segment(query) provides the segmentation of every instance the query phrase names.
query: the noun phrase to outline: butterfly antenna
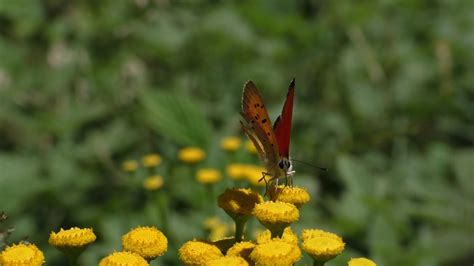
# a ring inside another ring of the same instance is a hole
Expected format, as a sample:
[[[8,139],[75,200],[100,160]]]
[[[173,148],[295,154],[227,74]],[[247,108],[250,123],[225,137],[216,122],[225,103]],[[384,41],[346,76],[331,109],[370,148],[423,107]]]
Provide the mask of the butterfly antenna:
[[[324,171],[328,171],[328,168],[320,167],[306,162],[298,160],[291,158],[291,162],[292,161],[304,164],[305,165],[310,166],[317,169]]]

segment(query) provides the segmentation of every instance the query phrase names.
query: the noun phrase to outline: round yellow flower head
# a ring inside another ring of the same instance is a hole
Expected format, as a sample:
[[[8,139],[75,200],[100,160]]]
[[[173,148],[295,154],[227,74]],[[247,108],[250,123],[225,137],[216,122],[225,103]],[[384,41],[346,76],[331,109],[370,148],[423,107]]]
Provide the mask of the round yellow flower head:
[[[233,164],[229,164],[226,169],[227,175],[233,179],[235,180],[239,180],[243,179],[247,177],[247,165],[245,164],[239,164],[235,163]]]
[[[206,184],[213,184],[217,182],[221,179],[221,173],[216,169],[208,168],[205,168],[198,170],[196,174],[196,178],[199,183]]]
[[[218,206],[228,213],[231,217],[244,216],[250,216],[255,206],[259,203],[263,202],[263,197],[256,192],[249,189],[237,188],[232,189],[226,189],[225,192],[218,197]]]
[[[143,181],[143,187],[147,190],[152,191],[157,190],[162,187],[164,182],[163,177],[158,175],[154,175],[147,178]]]
[[[131,172],[135,171],[138,167],[138,165],[137,161],[133,160],[127,160],[122,163],[122,170],[127,172]]]
[[[257,150],[255,146],[252,141],[248,140],[245,143],[245,149],[251,154],[257,154]]]
[[[269,190],[270,194],[270,198],[274,200],[274,201],[278,201],[290,203],[294,205],[298,208],[309,201],[310,199],[310,195],[305,189],[297,187],[292,187],[281,185],[277,187],[276,186],[276,190],[274,189]]]
[[[261,181],[259,183],[259,179],[260,181],[262,177],[262,172],[265,172],[265,168],[258,166],[252,165],[248,165],[246,171],[245,170],[246,179],[254,186],[265,186],[265,182],[263,180]]]
[[[280,239],[272,239],[272,240],[262,244],[257,245],[253,250],[250,257],[257,265],[280,265],[285,266],[292,265],[298,261],[301,257],[301,252],[299,248],[296,244],[292,244],[284,241]]]
[[[34,266],[43,265],[45,259],[43,253],[33,244],[25,244],[21,243],[19,244],[10,246],[3,250],[0,254],[0,265],[5,266],[18,266],[23,265]]]
[[[298,221],[299,217],[299,212],[297,208],[292,204],[283,202],[278,202],[268,201],[256,205],[253,211],[253,214],[257,219],[263,225],[272,232],[272,237],[276,233],[281,235],[286,227],[290,226],[292,222]]]
[[[145,167],[153,167],[157,166],[161,163],[162,159],[160,155],[156,154],[147,154],[149,155],[145,155],[142,159],[142,162]]]
[[[137,254],[148,260],[152,260],[163,255],[167,251],[168,241],[165,235],[159,230],[155,227],[138,227],[125,234],[122,238],[122,242],[123,250],[133,252]]]
[[[226,151],[233,152],[237,150],[238,150],[241,145],[241,139],[237,137],[227,137],[221,140],[221,148]]]
[[[180,150],[178,156],[180,160],[186,163],[193,164],[200,162],[205,159],[206,155],[204,151],[201,149],[197,147],[188,147]]]
[[[130,252],[124,251],[122,252],[115,252],[102,259],[99,264],[99,266],[145,266],[149,265],[147,261],[142,257],[137,254]]]
[[[339,239],[337,239],[325,236],[315,236],[317,237],[310,238],[304,241],[303,240],[302,249],[311,256],[314,260],[318,261],[325,262],[332,259],[341,253],[344,249],[345,243]]]
[[[234,256],[225,256],[223,257],[217,258],[209,261],[204,265],[209,266],[247,266],[249,265],[247,261],[244,259],[240,257]]]
[[[60,249],[67,248],[78,248],[86,246],[92,243],[96,240],[96,236],[91,228],[86,228],[82,229],[80,228],[74,227],[67,230],[61,228],[58,233],[52,232],[51,233],[48,241],[50,245]]]
[[[360,257],[362,258],[353,258],[348,262],[348,266],[376,266],[376,263],[369,259]]]
[[[251,262],[250,257],[251,252],[252,252],[256,245],[252,242],[246,241],[241,241],[243,242],[238,242],[234,244],[231,248],[228,249],[226,255],[231,256],[238,256],[244,258],[247,262]]]
[[[195,240],[191,240],[193,241],[189,241],[182,245],[178,251],[179,255],[179,259],[186,265],[203,265],[207,262],[214,259],[222,257],[223,255],[219,249],[215,246],[211,244],[201,241]]]
[[[281,238],[280,239],[286,242],[297,245],[298,243],[298,239],[296,235],[292,230],[291,227],[286,227],[283,232],[283,234]],[[267,229],[258,235],[256,241],[258,244],[262,244],[267,242],[271,240],[272,239],[270,230]]]
[[[301,233],[301,240],[304,241],[305,241],[311,238],[318,237],[322,236],[332,238],[334,239],[342,242],[342,238],[339,236],[333,233],[327,232],[323,230],[317,229],[303,229]]]

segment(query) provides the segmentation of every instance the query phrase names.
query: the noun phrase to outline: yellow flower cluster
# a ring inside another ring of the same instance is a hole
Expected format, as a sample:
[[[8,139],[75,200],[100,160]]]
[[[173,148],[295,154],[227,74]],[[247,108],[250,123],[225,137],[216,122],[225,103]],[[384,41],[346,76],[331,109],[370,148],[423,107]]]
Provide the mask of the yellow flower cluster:
[[[219,258],[223,256],[222,252],[215,246],[209,243],[203,241],[193,240],[187,242],[183,245],[181,247],[178,251],[180,260],[186,265],[203,265],[212,260]]]
[[[16,266],[25,265],[34,266],[43,265],[45,259],[43,253],[33,244],[23,244],[21,243],[16,245],[14,244],[8,247],[0,253],[0,265],[5,266]]]
[[[226,151],[233,152],[239,149],[241,145],[242,141],[240,138],[236,137],[227,137],[221,140],[221,148]]]
[[[266,171],[264,168],[259,166],[248,164],[240,164],[237,163],[233,164],[229,164],[226,169],[228,176],[235,180],[246,180],[249,182],[254,186],[265,186],[265,182],[261,181],[260,183],[259,181],[263,175],[262,173]]]
[[[226,189],[226,191],[218,197],[218,206],[228,213],[231,217],[240,216],[251,216],[256,205],[263,202],[263,198],[259,193],[255,192],[250,189]]]
[[[164,181],[162,176],[158,175],[154,175],[147,178],[143,181],[143,186],[146,190],[150,191],[154,191],[157,190],[163,186]]]
[[[219,170],[211,168],[202,168],[204,169],[199,169],[196,174],[196,178],[199,183],[206,184],[213,184],[217,182],[221,179],[221,174]]]
[[[190,164],[195,164],[204,160],[206,156],[205,152],[201,149],[197,147],[188,147],[180,150],[178,154],[179,159],[183,162]]]
[[[153,167],[157,166],[161,163],[162,159],[160,155],[153,153],[152,154],[148,154],[146,155],[142,158],[142,162],[143,166],[148,167]]]
[[[122,238],[122,242],[123,250],[133,252],[139,255],[148,260],[154,259],[162,255],[167,251],[168,241],[164,234],[155,227],[138,227],[125,234]]]
[[[48,242],[51,245],[57,248],[69,248],[82,247],[88,245],[92,243],[96,240],[96,236],[91,228],[80,228],[74,227],[67,230],[61,228],[59,232],[51,232]]]
[[[270,194],[270,198],[274,200],[275,201],[279,201],[289,203],[294,205],[298,208],[299,208],[310,200],[310,196],[309,194],[305,189],[297,187],[292,187],[281,185],[277,187],[276,188],[276,189],[269,190]]]
[[[250,258],[258,265],[281,265],[283,266],[292,265],[298,261],[301,257],[301,252],[299,248],[296,244],[287,242],[283,240],[279,239],[271,239],[271,240],[261,244],[257,245],[250,254]]]
[[[369,259],[365,258],[353,258],[348,262],[348,266],[376,266],[376,263]]]
[[[131,252],[124,251],[122,252],[114,252],[111,254],[107,256],[100,261],[99,266],[147,266],[149,265],[147,261],[145,259],[140,256],[136,254]]]
[[[345,244],[342,239],[342,238],[332,233],[326,232],[322,230],[316,229],[311,229],[307,230],[302,230],[302,246],[303,250],[311,256],[315,261],[325,262],[332,259],[338,255],[344,250]]]

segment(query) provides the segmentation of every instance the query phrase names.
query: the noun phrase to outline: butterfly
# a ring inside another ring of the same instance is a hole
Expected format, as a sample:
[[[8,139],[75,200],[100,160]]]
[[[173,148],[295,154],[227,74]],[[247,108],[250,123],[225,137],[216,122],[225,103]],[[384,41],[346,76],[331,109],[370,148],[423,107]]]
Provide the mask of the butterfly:
[[[291,161],[289,157],[289,151],[291,130],[293,103],[295,87],[295,78],[290,83],[285,102],[281,113],[277,118],[273,126],[264,103],[255,85],[252,81],[247,81],[244,85],[241,104],[242,110],[241,115],[243,119],[241,122],[241,126],[244,132],[253,143],[257,150],[259,157],[265,168],[265,172],[263,172],[260,180],[265,180],[268,193],[268,184],[274,180],[277,186],[279,177],[285,177],[286,185],[292,186],[292,177],[294,173]],[[270,176],[269,180],[264,179],[266,176]]]

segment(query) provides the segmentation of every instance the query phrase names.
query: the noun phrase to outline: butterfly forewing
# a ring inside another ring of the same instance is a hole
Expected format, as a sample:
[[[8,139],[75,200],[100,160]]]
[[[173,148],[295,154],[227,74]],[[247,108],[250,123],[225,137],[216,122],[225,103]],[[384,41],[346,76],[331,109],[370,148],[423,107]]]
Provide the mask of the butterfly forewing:
[[[281,114],[276,120],[273,128],[277,143],[278,143],[279,153],[280,157],[289,158],[289,151],[292,117],[293,103],[295,84],[295,79],[293,79],[290,84],[285,102]]]
[[[251,81],[249,81],[245,84],[242,99],[242,115],[245,120],[242,124],[244,131],[255,145],[259,151],[260,157],[266,166],[274,167],[279,161],[278,143],[275,137],[269,116],[262,99],[257,90],[255,84]]]

